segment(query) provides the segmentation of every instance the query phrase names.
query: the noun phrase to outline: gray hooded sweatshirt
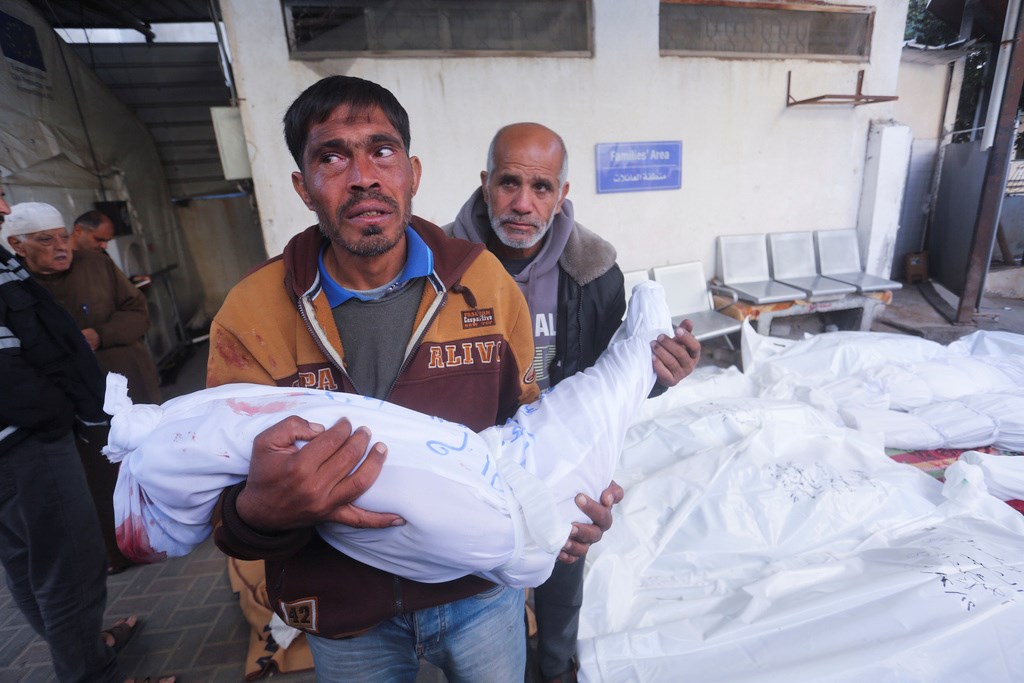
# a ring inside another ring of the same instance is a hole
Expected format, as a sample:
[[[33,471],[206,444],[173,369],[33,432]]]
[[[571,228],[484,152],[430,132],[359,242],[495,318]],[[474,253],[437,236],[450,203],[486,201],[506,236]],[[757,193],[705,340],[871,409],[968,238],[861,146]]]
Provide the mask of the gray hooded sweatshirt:
[[[596,241],[601,248],[589,251],[581,268],[574,268],[567,273],[582,286],[615,265],[615,252],[612,246],[575,223],[572,202],[564,199],[560,212],[556,216],[537,255],[518,273],[512,275],[527,300],[532,315],[536,350],[533,364],[537,377],[538,386],[542,389],[549,387],[548,371],[556,353],[556,329],[560,260],[564,270],[579,258],[572,258],[569,242],[578,243],[580,230],[594,238],[588,246],[595,246]],[[443,228],[451,236],[479,243],[487,244],[492,232],[486,205],[481,188],[477,188],[461,209],[454,222]]]

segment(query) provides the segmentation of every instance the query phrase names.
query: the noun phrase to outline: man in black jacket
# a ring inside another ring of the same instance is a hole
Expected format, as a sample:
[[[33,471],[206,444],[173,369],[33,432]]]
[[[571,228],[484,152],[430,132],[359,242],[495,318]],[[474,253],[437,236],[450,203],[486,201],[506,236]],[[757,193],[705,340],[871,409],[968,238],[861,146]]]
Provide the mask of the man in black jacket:
[[[100,634],[106,599],[106,561],[101,531],[72,434],[74,422],[85,425],[107,421],[102,409],[104,384],[99,365],[71,317],[6,249],[0,248],[0,395],[0,556],[11,595],[31,626],[49,645],[56,675],[60,681],[126,681],[116,662],[116,651],[126,643],[137,625],[134,616]],[[0,225],[11,210],[0,187]]]
[[[463,206],[454,223],[444,229],[454,236],[486,244],[517,282],[527,300],[533,320],[535,339],[534,371],[541,390],[593,365],[622,321],[626,304],[622,272],[617,265],[614,246],[574,221],[572,202],[568,201],[568,158],[563,140],[553,131],[536,123],[518,123],[503,127],[495,136],[488,151],[487,170],[481,172],[481,185]],[[576,681],[574,657],[582,590],[583,558],[589,546],[608,528],[595,525],[574,525],[574,531],[549,580],[535,590],[539,665],[543,681]],[[652,347],[654,369],[663,387],[674,386],[692,371],[700,356],[700,344],[690,333],[693,329],[686,320],[672,339],[663,335]],[[622,488],[613,483],[600,497],[607,509],[622,498]]]

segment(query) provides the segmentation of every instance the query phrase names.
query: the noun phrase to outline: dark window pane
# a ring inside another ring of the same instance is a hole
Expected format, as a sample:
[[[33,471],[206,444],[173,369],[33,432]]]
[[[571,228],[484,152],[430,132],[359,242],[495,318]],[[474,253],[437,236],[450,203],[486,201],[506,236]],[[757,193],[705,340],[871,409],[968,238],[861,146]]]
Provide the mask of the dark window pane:
[[[822,9],[822,5],[815,5],[813,10],[751,6],[739,4],[686,4],[663,2],[660,6],[660,50],[672,52],[748,55],[767,55],[821,57],[837,56],[850,57],[868,57],[870,33],[872,15],[871,9]]]
[[[496,52],[509,53],[585,53],[590,51],[590,23],[589,0],[282,0],[291,51],[294,56],[326,56],[348,53],[453,53],[464,54]]]

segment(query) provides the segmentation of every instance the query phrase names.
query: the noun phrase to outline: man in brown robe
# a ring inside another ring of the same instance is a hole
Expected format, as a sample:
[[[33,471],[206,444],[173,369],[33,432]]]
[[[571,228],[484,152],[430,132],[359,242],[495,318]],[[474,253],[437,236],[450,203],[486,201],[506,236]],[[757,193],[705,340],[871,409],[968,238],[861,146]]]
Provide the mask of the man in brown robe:
[[[69,233],[59,212],[50,205],[38,203],[25,203],[14,206],[5,233],[9,246],[26,268],[73,317],[103,370],[127,376],[130,396],[135,403],[160,403],[159,375],[144,340],[149,324],[148,306],[144,296],[103,253],[84,251],[72,251]],[[112,497],[118,469],[99,452],[106,441],[108,425],[97,425],[80,431],[77,442],[106,541],[110,573],[117,573],[131,564],[117,549],[114,531]]]

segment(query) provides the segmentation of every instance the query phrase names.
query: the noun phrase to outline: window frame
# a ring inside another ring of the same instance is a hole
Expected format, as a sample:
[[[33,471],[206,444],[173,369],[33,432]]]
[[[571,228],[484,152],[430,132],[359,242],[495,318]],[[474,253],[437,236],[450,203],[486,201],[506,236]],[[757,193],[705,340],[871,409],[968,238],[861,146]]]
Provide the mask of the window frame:
[[[338,59],[383,58],[388,59],[417,58],[443,58],[518,57],[547,58],[591,58],[594,54],[594,24],[593,0],[562,0],[568,2],[573,2],[584,6],[585,36],[587,46],[586,50],[511,50],[451,49],[447,48],[403,50],[390,49],[376,50],[315,50],[305,51],[296,48],[294,37],[294,27],[293,18],[290,8],[294,6],[329,7],[335,4],[330,0],[281,0],[281,8],[290,60],[301,61],[312,61],[328,59]],[[494,5],[509,4],[495,1]],[[438,11],[445,9],[439,6]]]
[[[659,7],[659,54],[663,57],[702,57],[722,59],[765,60],[784,60],[833,61],[856,63],[866,63],[870,61],[877,7],[873,6],[834,4],[809,0],[803,2],[784,0],[682,0],[659,0],[660,5],[679,5],[781,10],[786,11],[849,14],[863,15],[866,21],[865,32],[865,51],[863,55],[777,52],[748,52],[672,49],[661,48],[661,25],[662,15]]]

